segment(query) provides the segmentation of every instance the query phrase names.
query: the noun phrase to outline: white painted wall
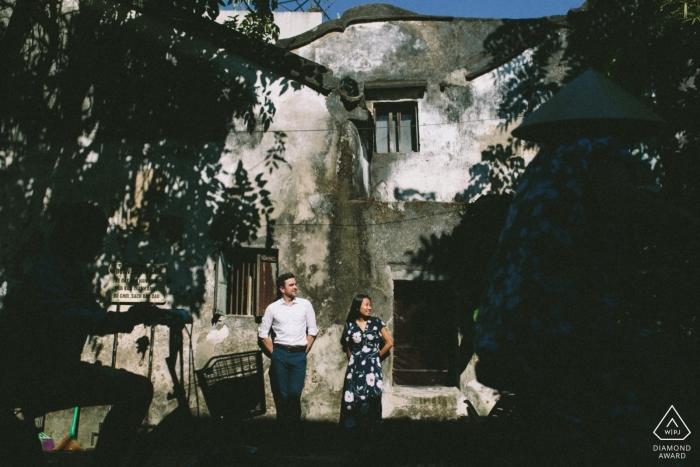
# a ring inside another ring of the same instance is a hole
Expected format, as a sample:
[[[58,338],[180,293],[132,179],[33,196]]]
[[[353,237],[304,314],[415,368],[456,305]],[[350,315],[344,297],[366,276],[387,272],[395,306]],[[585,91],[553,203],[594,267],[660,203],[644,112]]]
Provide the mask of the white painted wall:
[[[293,52],[330,68],[337,78],[349,77],[357,81],[361,90],[365,82],[382,81],[420,80],[428,82],[423,97],[417,100],[418,110],[420,151],[416,152],[372,154],[370,169],[370,196],[381,202],[420,200],[451,202],[471,186],[478,186],[469,169],[482,162],[482,152],[497,144],[507,145],[510,135],[498,113],[498,105],[504,93],[503,84],[505,66],[468,81],[465,76],[470,72],[466,65],[479,59],[481,43],[488,33],[453,22],[427,21],[387,21],[349,25],[343,32],[329,33]],[[496,28],[498,23],[488,20],[483,22],[486,28]],[[533,156],[522,151],[518,154],[528,160]],[[486,193],[491,185],[477,184]],[[370,110],[373,102],[367,101]]]

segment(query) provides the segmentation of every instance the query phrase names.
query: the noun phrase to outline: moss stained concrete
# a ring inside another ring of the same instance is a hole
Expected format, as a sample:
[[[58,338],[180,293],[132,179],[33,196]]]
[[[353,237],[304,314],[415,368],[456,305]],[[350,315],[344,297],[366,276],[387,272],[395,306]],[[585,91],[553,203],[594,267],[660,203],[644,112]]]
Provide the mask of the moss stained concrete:
[[[234,56],[222,61],[227,70],[255,80],[261,110],[274,108],[274,117],[268,129],[251,133],[240,131],[245,122],[237,115],[223,146],[213,143],[206,148],[217,157],[210,174],[204,172],[180,186],[183,197],[205,179],[215,177],[228,185],[239,163],[253,177],[264,177],[273,207],[274,230],[261,225],[256,237],[242,247],[261,248],[269,245],[278,252],[279,271],[296,273],[301,295],[313,303],[320,331],[309,357],[302,413],[306,420],[337,421],[346,360],[338,341],[353,295],[367,292],[373,299],[373,313],[385,322],[390,333],[394,330],[394,281],[415,279],[436,280],[431,271],[416,270],[409,252],[418,250],[426,238],[448,234],[461,220],[462,204],[453,200],[471,184],[470,168],[482,160],[482,153],[490,144],[505,144],[509,135],[500,126],[495,104],[502,96],[504,67],[467,79],[470,73],[483,68],[490,60],[483,48],[483,40],[501,24],[499,20],[369,18],[323,34],[291,51],[330,69],[323,81],[336,84],[343,76],[355,81],[361,93],[368,82],[415,80],[426,82],[420,98],[411,98],[418,106],[420,152],[374,154],[365,126],[371,125],[372,101],[350,103],[335,86],[327,96]],[[128,238],[122,252],[134,252],[135,260],[161,260],[170,267],[168,306],[186,306],[196,317],[185,342],[184,380],[193,412],[205,416],[209,413],[192,374],[213,356],[257,349],[257,321],[254,317],[225,315],[214,324],[214,258],[216,247],[207,236],[207,218],[201,216],[205,203],[186,205],[178,211],[186,219],[181,251],[161,240],[145,245]],[[401,387],[392,385],[393,356],[388,356],[383,367],[385,381],[384,408],[385,417],[442,420],[463,417],[466,382],[449,387]],[[156,330],[152,374],[156,394],[148,421],[154,425],[174,409],[175,403],[166,396],[173,388],[164,361],[167,351],[167,335],[164,329]],[[140,332],[119,337],[118,366],[144,375],[147,370],[135,345]],[[111,335],[85,347],[84,359],[109,364]],[[285,149],[278,167],[270,170],[269,151],[284,132]],[[96,428],[101,415],[94,411],[81,427],[81,444]],[[264,358],[267,418],[275,415],[267,374],[270,361]],[[66,411],[50,422],[51,434],[58,436],[68,421]],[[186,253],[188,263],[172,259]],[[218,206],[224,203],[213,195],[210,202]],[[458,341],[457,328],[449,339]]]

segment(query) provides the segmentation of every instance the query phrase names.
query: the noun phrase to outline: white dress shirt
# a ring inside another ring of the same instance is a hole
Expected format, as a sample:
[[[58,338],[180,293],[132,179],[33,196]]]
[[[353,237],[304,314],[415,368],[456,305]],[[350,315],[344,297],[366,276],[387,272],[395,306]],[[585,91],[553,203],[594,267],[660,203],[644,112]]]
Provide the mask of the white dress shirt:
[[[295,297],[289,306],[282,298],[274,302],[267,307],[258,330],[258,334],[260,338],[265,338],[269,337],[270,329],[276,334],[275,343],[292,346],[307,346],[307,334],[315,337],[319,331],[316,325],[315,313],[311,304],[308,300],[301,298]]]

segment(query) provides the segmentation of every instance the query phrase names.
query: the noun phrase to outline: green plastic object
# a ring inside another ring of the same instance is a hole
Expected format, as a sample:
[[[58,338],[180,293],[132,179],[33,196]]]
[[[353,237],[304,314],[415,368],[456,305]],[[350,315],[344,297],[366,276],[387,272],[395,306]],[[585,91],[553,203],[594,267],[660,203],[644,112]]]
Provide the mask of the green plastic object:
[[[71,428],[70,429],[69,435],[71,439],[77,440],[77,433],[78,423],[80,411],[80,407],[76,406],[74,409],[74,411]]]

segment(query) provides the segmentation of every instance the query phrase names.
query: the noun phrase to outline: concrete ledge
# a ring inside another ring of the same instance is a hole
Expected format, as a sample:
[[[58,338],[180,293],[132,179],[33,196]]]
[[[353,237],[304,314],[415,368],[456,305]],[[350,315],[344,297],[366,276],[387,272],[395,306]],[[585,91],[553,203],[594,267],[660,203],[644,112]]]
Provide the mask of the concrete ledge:
[[[385,389],[382,396],[383,418],[406,418],[414,420],[432,420],[436,421],[456,419],[467,415],[467,408],[464,395],[457,387],[423,387],[395,386]]]

